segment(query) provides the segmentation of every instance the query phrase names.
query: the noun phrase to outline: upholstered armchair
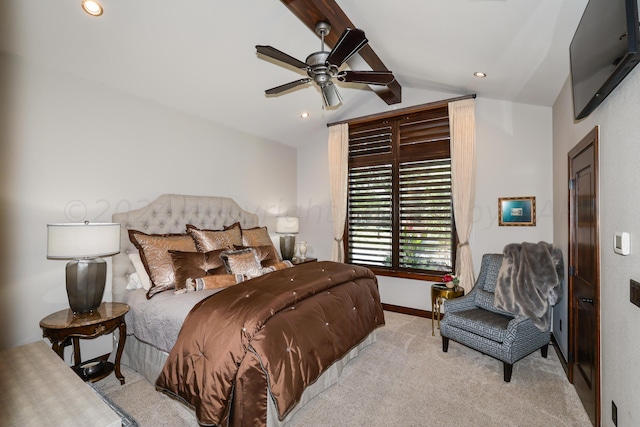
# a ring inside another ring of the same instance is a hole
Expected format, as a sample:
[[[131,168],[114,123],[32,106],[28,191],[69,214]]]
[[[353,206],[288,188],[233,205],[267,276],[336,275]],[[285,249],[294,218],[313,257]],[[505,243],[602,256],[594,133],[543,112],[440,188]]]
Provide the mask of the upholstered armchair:
[[[447,352],[450,339],[502,361],[504,366],[503,378],[505,382],[510,382],[514,363],[535,351],[541,349],[542,357],[546,358],[550,339],[550,327],[543,331],[536,326],[530,318],[521,316],[517,317],[494,306],[494,294],[503,258],[503,254],[485,254],[482,260],[481,269],[477,280],[471,291],[465,296],[445,301],[444,306],[445,315],[441,323],[441,330],[443,351]]]

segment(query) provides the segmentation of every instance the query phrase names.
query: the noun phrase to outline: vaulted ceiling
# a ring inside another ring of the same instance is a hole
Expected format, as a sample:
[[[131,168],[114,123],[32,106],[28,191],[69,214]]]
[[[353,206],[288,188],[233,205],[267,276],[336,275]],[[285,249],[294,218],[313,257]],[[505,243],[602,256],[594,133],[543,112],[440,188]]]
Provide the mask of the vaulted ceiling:
[[[327,122],[349,117],[356,105],[378,103],[380,112],[395,107],[363,84],[336,83],[344,101],[339,108],[324,109],[320,92],[312,83],[276,96],[266,96],[264,90],[307,76],[297,70],[256,54],[255,45],[270,45],[302,61],[311,53],[320,50],[320,40],[294,12],[296,7],[307,4],[326,9],[329,0],[255,0],[233,1],[211,0],[170,1],[144,0],[101,0],[106,12],[100,17],[91,17],[82,11],[79,0],[48,1],[2,0],[0,6],[0,49],[19,56],[36,65],[66,73],[248,132],[293,146],[303,145],[307,134],[324,127]],[[355,26],[364,30],[371,49],[397,79],[390,93],[434,91],[454,96],[475,93],[479,96],[551,107],[569,74],[569,44],[588,0],[399,0],[336,0],[340,8]],[[368,69],[367,52],[363,51],[347,63],[353,69]],[[488,76],[481,80],[472,75],[477,71],[485,72]],[[297,117],[304,111],[311,113],[306,121]]]

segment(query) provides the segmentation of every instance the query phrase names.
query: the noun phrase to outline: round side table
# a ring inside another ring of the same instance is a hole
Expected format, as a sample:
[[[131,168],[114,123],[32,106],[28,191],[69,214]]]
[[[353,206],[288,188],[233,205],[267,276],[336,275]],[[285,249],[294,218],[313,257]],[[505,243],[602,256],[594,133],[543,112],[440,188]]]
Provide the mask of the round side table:
[[[126,324],[124,318],[129,309],[128,305],[123,303],[103,302],[98,308],[88,313],[74,313],[70,308],[53,313],[41,320],[40,325],[43,331],[43,336],[52,342],[52,349],[64,360],[64,348],[72,342],[74,353],[74,365],[72,369],[85,381],[96,381],[105,377],[114,371],[117,377],[123,385],[125,380],[120,370],[120,361],[126,337]],[[113,332],[117,327],[119,331],[119,337],[115,363],[108,362],[98,358],[82,363],[80,352],[79,339],[92,339]]]
[[[431,318],[432,320],[432,336],[435,336],[435,319],[437,316],[437,328],[440,329],[441,309],[444,300],[460,297],[464,295],[464,289],[458,286],[451,288],[447,288],[445,285],[433,284],[431,288],[432,312]]]

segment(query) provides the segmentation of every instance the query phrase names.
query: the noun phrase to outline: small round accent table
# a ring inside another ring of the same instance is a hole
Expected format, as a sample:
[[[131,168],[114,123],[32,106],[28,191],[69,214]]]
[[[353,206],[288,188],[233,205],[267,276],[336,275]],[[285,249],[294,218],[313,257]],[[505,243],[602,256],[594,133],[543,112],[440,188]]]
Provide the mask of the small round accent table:
[[[73,370],[84,380],[93,382],[106,377],[115,370],[116,376],[123,385],[125,380],[120,371],[120,361],[126,337],[126,324],[124,318],[129,309],[128,305],[123,303],[103,302],[98,308],[88,313],[74,313],[70,308],[53,313],[41,320],[40,325],[43,331],[43,337],[48,338],[52,343],[52,349],[64,360],[64,348],[72,342],[74,353],[74,363]],[[108,362],[99,358],[83,363],[81,360],[79,339],[92,339],[113,332],[117,327],[119,331],[119,337],[115,363]]]
[[[453,288],[447,288],[445,285],[433,284],[431,288],[432,312],[431,318],[432,320],[432,336],[435,336],[435,319],[437,316],[437,328],[440,329],[441,309],[444,300],[460,297],[464,295],[464,288],[457,286]]]

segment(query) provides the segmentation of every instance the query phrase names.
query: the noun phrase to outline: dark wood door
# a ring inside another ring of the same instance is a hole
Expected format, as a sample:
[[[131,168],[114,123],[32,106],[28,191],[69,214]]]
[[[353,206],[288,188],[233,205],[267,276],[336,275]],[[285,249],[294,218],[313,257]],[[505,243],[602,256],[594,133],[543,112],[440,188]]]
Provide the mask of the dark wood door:
[[[598,194],[598,130],[596,126],[569,154],[570,193],[569,200],[570,215],[569,228],[569,314],[570,318],[569,355],[569,376],[594,426],[600,426],[600,372],[599,285]]]

